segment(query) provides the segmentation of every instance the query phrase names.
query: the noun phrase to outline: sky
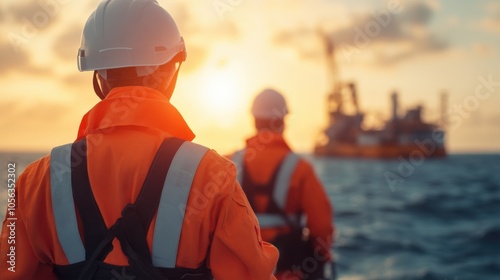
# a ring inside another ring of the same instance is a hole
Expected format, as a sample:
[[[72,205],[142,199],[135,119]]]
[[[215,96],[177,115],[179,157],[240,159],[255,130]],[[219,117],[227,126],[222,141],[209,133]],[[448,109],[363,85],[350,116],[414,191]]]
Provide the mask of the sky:
[[[176,90],[171,101],[179,110],[197,136],[194,141],[208,146],[224,154],[243,147],[245,139],[254,133],[250,111],[252,98],[265,88],[275,88],[286,97],[290,111],[285,135],[291,147],[300,152],[311,152],[320,133],[327,125],[325,100],[331,87],[324,50],[319,31],[333,41],[336,47],[336,60],[341,80],[356,82],[361,110],[366,114],[367,126],[379,124],[390,116],[390,93],[397,91],[403,109],[424,105],[424,117],[429,121],[437,121],[440,116],[440,95],[445,91],[449,96],[446,115],[448,119],[446,146],[451,153],[474,152],[500,152],[500,19],[500,2],[493,0],[307,0],[159,0],[160,5],[167,9],[176,21],[186,44],[188,57],[181,69]],[[51,147],[71,142],[75,139],[81,117],[100,100],[93,94],[91,73],[78,71],[76,61],[83,25],[100,1],[54,0],[1,0],[0,6],[0,151],[49,151]]]

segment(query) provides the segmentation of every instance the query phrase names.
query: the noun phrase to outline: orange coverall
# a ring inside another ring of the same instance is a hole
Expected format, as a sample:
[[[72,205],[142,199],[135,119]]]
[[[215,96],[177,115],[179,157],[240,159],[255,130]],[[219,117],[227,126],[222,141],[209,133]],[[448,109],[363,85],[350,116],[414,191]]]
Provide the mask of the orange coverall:
[[[307,217],[307,226],[314,241],[314,245],[323,259],[331,260],[330,249],[333,242],[334,231],[333,220],[333,209],[326,194],[311,165],[306,161],[301,159],[291,179],[288,194],[285,205],[285,212],[291,214],[299,212],[303,212]],[[264,130],[246,141],[246,145],[244,159],[244,164],[249,175],[255,183],[264,184],[269,181],[276,167],[291,150],[281,134]],[[262,237],[264,241],[270,242],[274,240],[278,234],[289,230],[287,226],[283,228],[275,228],[261,229]],[[255,205],[253,210],[257,213],[264,213],[270,200],[270,196],[258,195],[254,199]],[[281,275],[277,275],[279,280]]]
[[[115,89],[84,116],[78,134],[78,140],[87,137],[88,153],[88,171],[92,190],[107,227],[111,226],[121,214],[122,209],[129,203],[135,202],[156,151],[164,139],[172,136],[191,141],[194,135],[180,114],[160,92],[144,87],[123,87]],[[262,241],[256,217],[235,177],[236,169],[232,163],[211,150],[203,158],[197,170],[186,206],[179,205],[180,209],[186,208],[177,255],[176,266],[196,269],[206,260],[216,280],[261,280],[276,279],[272,274],[279,255],[275,247]],[[16,223],[15,232],[15,272],[8,271],[8,254],[11,248],[8,242],[9,231],[7,227],[9,221],[4,220],[0,242],[0,279],[55,279],[52,269],[53,264],[66,265],[68,261],[59,243],[54,223],[50,186],[49,155],[29,165],[17,181],[16,193],[17,205],[15,212]],[[113,242],[114,250],[105,258],[106,263],[125,266],[129,264],[116,238]],[[147,241],[151,250],[155,217],[148,232]],[[81,237],[82,233],[81,221],[78,221]]]

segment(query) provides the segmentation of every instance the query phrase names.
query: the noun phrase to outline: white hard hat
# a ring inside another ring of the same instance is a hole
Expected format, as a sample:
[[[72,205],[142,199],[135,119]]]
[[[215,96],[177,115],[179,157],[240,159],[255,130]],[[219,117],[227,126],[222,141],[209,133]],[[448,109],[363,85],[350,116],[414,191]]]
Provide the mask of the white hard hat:
[[[174,59],[180,62],[185,61],[186,55],[184,42],[172,17],[154,0],[103,0],[95,11],[88,19],[83,32],[81,46],[78,53],[78,67],[80,71],[96,70],[144,66],[160,66]]]
[[[271,119],[275,118],[282,119],[289,113],[284,97],[280,93],[273,89],[266,89],[256,96],[251,109],[253,116],[258,119]]]

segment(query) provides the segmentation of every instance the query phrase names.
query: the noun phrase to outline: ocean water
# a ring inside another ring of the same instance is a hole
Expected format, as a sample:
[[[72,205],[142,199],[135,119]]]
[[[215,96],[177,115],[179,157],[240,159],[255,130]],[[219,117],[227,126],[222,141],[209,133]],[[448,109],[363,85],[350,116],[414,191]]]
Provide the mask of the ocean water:
[[[334,250],[340,280],[435,280],[500,279],[500,155],[452,155],[444,159],[434,159],[405,161],[399,160],[370,160],[317,158],[306,154],[307,159],[313,164],[335,208],[336,240]],[[6,200],[7,162],[16,162],[18,174],[33,160],[41,156],[40,154],[0,153],[0,218],[4,219]]]

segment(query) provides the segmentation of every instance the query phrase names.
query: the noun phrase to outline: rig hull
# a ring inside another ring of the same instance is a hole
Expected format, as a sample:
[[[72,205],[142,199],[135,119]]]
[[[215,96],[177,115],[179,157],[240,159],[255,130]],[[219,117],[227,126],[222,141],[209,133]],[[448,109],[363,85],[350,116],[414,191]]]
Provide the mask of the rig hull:
[[[314,153],[316,156],[333,157],[360,158],[371,158],[375,159],[380,158],[391,159],[400,157],[407,158],[442,158],[447,156],[445,147],[438,147],[436,142],[436,147],[432,148],[426,146],[416,145],[395,145],[373,146],[362,146],[350,144],[342,144],[315,146]]]

